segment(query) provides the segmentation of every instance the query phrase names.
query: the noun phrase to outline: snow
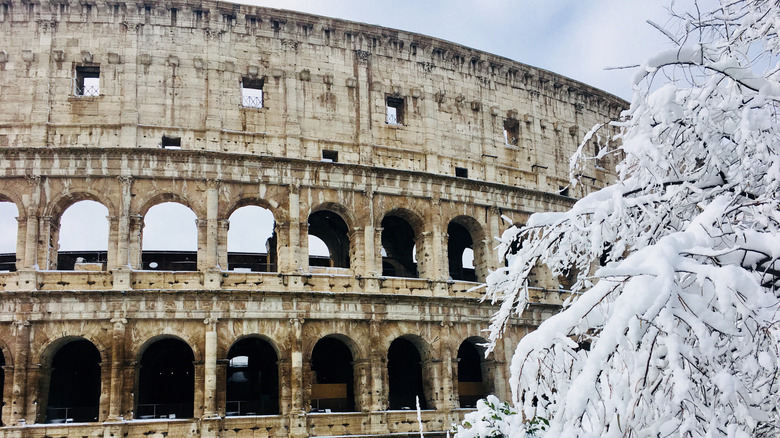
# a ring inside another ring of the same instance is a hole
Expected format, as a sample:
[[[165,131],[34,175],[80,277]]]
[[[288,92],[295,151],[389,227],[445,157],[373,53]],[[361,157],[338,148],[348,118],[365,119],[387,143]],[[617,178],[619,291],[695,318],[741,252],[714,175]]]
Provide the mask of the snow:
[[[573,290],[578,293],[560,312],[547,320],[518,343],[510,366],[511,406],[489,398],[457,429],[460,437],[526,436],[532,427],[525,420],[549,421],[549,427],[534,429],[537,436],[624,437],[740,437],[780,435],[780,195],[780,126],[777,107],[780,99],[780,36],[780,9],[770,0],[725,0],[717,11],[675,17],[684,31],[672,39],[680,45],[653,57],[636,73],[633,104],[620,121],[590,130],[571,163],[572,184],[588,161],[585,145],[590,140],[607,146],[597,153],[626,156],[618,166],[617,182],[580,200],[567,212],[534,214],[524,227],[512,227],[501,236],[499,252],[510,264],[489,275],[485,298],[500,305],[490,324],[489,342],[496,343],[506,326],[529,307],[528,277],[539,263],[547,266],[555,277],[573,268],[578,274]],[[621,129],[614,141],[603,141],[599,132],[614,127]],[[590,340],[590,350],[579,349],[578,341]]]

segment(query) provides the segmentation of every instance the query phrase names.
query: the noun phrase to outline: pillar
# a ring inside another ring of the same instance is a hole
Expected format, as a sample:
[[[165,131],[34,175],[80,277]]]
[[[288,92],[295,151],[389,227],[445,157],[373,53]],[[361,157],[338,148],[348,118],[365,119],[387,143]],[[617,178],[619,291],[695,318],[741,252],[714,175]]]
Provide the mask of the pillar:
[[[219,239],[218,202],[219,180],[207,180],[206,203],[207,208],[206,229],[206,251],[204,267],[208,270],[219,269],[218,247]]]
[[[26,423],[27,409],[27,379],[28,363],[30,340],[30,325],[29,321],[23,320],[14,321],[15,335],[13,382],[13,393],[11,402],[12,406],[10,418],[6,422],[7,425],[22,425]]]
[[[129,250],[131,246],[131,227],[130,206],[132,199],[132,194],[131,192],[133,179],[129,176],[121,176],[117,178],[121,184],[122,188],[122,193],[120,203],[120,210],[118,219],[116,239],[114,243],[117,251],[116,256],[116,262],[114,268],[126,269],[131,267]]]
[[[110,367],[111,373],[110,377],[109,412],[107,421],[122,421],[122,415],[124,384],[122,372],[124,368],[124,352],[125,336],[127,320],[124,318],[114,318],[110,320],[113,325],[112,339],[111,362]]]
[[[217,318],[206,318],[204,321],[207,327],[205,332],[204,385],[204,407],[203,418],[211,418],[218,417],[216,400],[217,398],[217,351],[218,347],[217,330]]]

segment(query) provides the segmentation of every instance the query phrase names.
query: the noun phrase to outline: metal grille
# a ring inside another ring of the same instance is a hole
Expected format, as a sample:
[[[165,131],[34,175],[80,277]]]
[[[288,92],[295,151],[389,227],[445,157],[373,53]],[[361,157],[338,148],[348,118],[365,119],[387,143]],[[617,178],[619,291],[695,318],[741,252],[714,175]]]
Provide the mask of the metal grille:
[[[254,96],[244,95],[242,100],[242,104],[244,107],[255,108],[263,108],[263,99],[262,95],[258,96]]]
[[[99,96],[100,91],[98,86],[86,86],[82,84],[76,84],[75,89],[75,95],[82,97],[94,97]]]
[[[388,124],[395,125],[399,125],[401,124],[396,114],[387,113],[386,123]]]

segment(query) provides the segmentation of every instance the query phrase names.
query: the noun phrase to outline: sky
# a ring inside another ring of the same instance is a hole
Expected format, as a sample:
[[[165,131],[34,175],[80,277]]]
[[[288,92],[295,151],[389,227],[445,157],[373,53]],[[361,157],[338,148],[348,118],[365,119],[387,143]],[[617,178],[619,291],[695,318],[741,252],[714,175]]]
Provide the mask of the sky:
[[[566,76],[614,94],[627,100],[631,98],[631,79],[635,69],[612,69],[640,64],[644,59],[669,46],[666,37],[645,22],[649,19],[661,25],[668,24],[668,2],[652,0],[402,0],[389,1],[361,0],[245,0],[240,3],[292,10],[378,25],[432,36],[491,53]],[[96,227],[107,227],[104,207],[85,201],[74,206],[75,210],[65,212],[60,235],[74,237],[60,242],[61,250],[98,249],[106,246],[105,239],[90,240],[89,236],[101,234]],[[0,204],[0,252],[15,252],[16,210],[9,202]],[[180,235],[182,229],[174,224],[194,223],[194,217],[174,205],[161,206],[160,217],[172,219],[173,228],[156,230],[146,227],[144,236],[158,236],[162,239]],[[263,212],[243,211],[244,218],[231,217],[231,230],[247,227]],[[191,238],[176,237],[177,242],[166,249],[188,249],[195,245]],[[263,232],[253,241],[245,241],[245,246],[254,247],[270,232]],[[146,223],[151,225],[156,211],[151,211]],[[247,248],[233,247],[230,251],[242,251]]]

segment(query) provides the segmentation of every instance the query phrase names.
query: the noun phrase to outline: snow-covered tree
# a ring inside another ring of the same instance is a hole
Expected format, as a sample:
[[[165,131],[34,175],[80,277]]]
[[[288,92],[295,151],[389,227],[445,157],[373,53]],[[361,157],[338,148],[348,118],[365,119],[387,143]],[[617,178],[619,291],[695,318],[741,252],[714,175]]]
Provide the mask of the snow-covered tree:
[[[487,298],[502,304],[491,322],[491,342],[495,342],[512,318],[522,313],[529,303],[528,276],[537,265],[545,265],[557,276],[574,269],[578,274],[572,298],[562,310],[520,341],[510,365],[514,404],[526,419],[541,418],[550,421],[544,437],[737,437],[780,436],[780,231],[780,123],[777,116],[780,99],[780,0],[723,0],[713,12],[673,14],[675,30],[664,31],[675,46],[651,59],[637,71],[634,99],[620,121],[611,123],[620,129],[615,142],[604,139],[598,126],[586,138],[572,162],[572,176],[589,164],[585,144],[593,141],[618,147],[604,147],[598,156],[613,153],[622,158],[615,183],[576,202],[569,212],[533,214],[526,225],[505,232],[500,249],[509,266],[489,275]],[[513,435],[524,436],[524,426],[514,421]]]

